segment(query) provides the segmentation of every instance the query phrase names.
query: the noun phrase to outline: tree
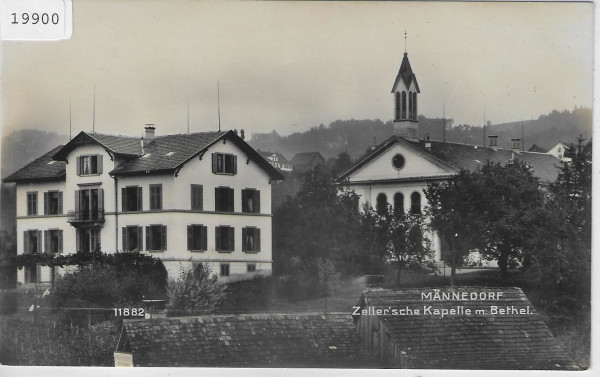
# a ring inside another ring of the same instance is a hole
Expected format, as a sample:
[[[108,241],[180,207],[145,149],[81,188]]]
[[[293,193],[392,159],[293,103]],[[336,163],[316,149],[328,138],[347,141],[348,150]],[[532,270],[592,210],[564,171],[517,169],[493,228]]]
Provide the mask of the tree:
[[[401,270],[408,267],[415,268],[428,268],[431,261],[432,253],[429,239],[425,236],[427,228],[422,213],[406,213],[402,211],[394,211],[388,204],[386,213],[377,213],[367,204],[364,216],[367,218],[376,218],[376,229],[379,239],[379,245],[383,244],[385,252],[384,257],[386,259],[392,260],[396,262],[396,285],[400,287],[400,282]]]
[[[474,245],[474,239],[481,230],[482,223],[477,216],[473,216],[476,206],[478,193],[475,189],[473,173],[462,169],[459,174],[444,182],[430,183],[425,191],[428,204],[427,212],[431,227],[436,230],[445,247],[442,254],[442,260],[451,267],[451,286],[454,286],[456,268],[463,266]]]
[[[504,165],[488,162],[473,174],[470,191],[477,193],[472,206],[474,220],[479,224],[473,238],[473,246],[477,247],[484,257],[497,260],[499,266],[502,280],[506,280],[508,268],[515,267],[524,262],[527,264],[525,250],[531,230],[531,223],[537,211],[543,204],[543,195],[537,179],[526,164],[518,160],[513,160]]]
[[[179,280],[170,280],[168,287],[168,295],[169,301],[166,308],[185,315],[195,314],[204,314],[213,312],[220,307],[226,297],[226,286],[218,282],[218,276],[211,273],[210,268],[204,264],[200,264],[189,270],[181,268]]]

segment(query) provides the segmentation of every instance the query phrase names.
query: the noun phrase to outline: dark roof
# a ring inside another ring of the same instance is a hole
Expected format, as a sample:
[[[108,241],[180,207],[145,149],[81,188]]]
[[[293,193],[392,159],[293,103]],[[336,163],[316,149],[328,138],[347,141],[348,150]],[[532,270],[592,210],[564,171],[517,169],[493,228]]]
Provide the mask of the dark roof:
[[[548,151],[540,147],[535,144],[533,144],[528,150],[528,152],[546,153],[548,152]]]
[[[374,360],[362,346],[357,335],[352,317],[348,314],[255,314],[251,315],[187,317],[140,320],[125,320],[116,352],[132,352],[134,366],[225,367],[376,367]]]
[[[380,319],[400,351],[405,353],[414,368],[470,369],[578,369],[559,346],[540,316],[519,288],[456,287],[452,288],[426,289],[377,290],[364,293],[360,300],[359,306],[384,309],[391,308],[405,309],[405,307],[422,309],[431,305],[433,309],[449,309],[461,306],[472,310],[471,315],[459,314],[443,316],[426,314],[412,315],[379,315]],[[461,292],[483,294],[502,292],[503,296],[499,299],[466,301],[453,299],[423,300],[421,293],[435,292],[444,293]],[[501,308],[514,307],[518,309],[525,309],[529,306],[530,314],[490,314],[490,306]],[[484,309],[487,314],[476,314],[475,309]]]
[[[495,151],[488,147],[470,145],[437,141],[431,141],[431,153],[437,157],[458,168],[472,171],[488,161],[503,164],[513,159],[519,160],[531,166],[533,174],[543,182],[551,182],[555,181],[561,164],[559,159],[552,155],[529,152],[514,152],[510,149],[503,149],[499,148]],[[424,149],[424,143],[420,141],[419,146]]]
[[[324,162],[325,158],[318,152],[301,152],[303,153],[298,153],[293,157],[291,161],[292,165],[296,166],[297,165],[306,165],[310,163],[315,159],[319,159],[319,160]]]
[[[247,155],[243,157],[256,163],[266,171],[273,180],[280,180],[284,178],[281,172],[275,168],[257,152],[232,131],[220,132],[208,132],[160,136],[152,140],[145,140],[143,151],[141,138],[137,138],[82,132],[65,145],[57,147],[43,156],[6,178],[5,182],[37,181],[47,179],[64,179],[65,173],[65,164],[68,153],[78,146],[88,144],[98,144],[104,148],[110,153],[124,158],[125,162],[109,173],[116,175],[128,175],[171,172],[176,171],[183,166],[186,162],[204,152],[210,147],[219,141],[230,141],[236,144]],[[55,160],[54,164],[48,165],[51,160]]]
[[[4,182],[13,182],[20,183],[32,181],[51,180],[65,180],[65,162],[59,161],[52,162],[53,160],[52,156],[64,146],[60,145],[13,173],[4,179]]]
[[[391,91],[393,94],[401,79],[407,88],[408,88],[413,80],[414,81],[417,92],[420,93],[420,90],[416,79],[416,75],[413,72],[409,61],[406,53],[404,53],[403,59],[398,73]]]
[[[559,159],[552,155],[530,152],[514,152],[510,149],[503,149],[499,148],[495,151],[488,147],[438,141],[431,141],[431,151],[425,150],[425,141],[410,142],[400,137],[392,136],[362,157],[348,169],[338,175],[337,182],[346,179],[349,175],[377,157],[396,144],[399,143],[416,151],[423,157],[452,171],[457,171],[461,169],[472,171],[488,161],[504,164],[514,158],[522,161],[531,166],[533,174],[543,183],[554,182],[558,175],[561,163]]]
[[[279,162],[283,164],[291,165],[290,161],[283,155],[281,153],[275,152],[271,152],[258,150],[257,152],[262,156],[268,160],[269,162],[272,161],[267,158],[273,156],[271,155],[276,155],[278,159],[278,163]]]

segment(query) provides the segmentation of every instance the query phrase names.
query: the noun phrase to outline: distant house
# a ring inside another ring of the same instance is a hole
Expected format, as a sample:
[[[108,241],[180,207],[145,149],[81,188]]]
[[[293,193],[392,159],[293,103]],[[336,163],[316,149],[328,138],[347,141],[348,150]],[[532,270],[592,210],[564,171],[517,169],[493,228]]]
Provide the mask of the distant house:
[[[125,320],[114,355],[116,366],[159,367],[292,367],[345,368],[372,368],[377,366],[375,360],[363,347],[356,332],[352,316],[348,314],[261,314],[226,316],[207,316],[157,319]]]
[[[456,287],[436,289],[432,288],[389,290],[375,290],[364,293],[355,309],[354,315],[361,341],[384,367],[430,369],[579,369],[559,346],[540,316],[519,288]]]
[[[143,138],[108,135],[82,131],[64,146],[58,146],[3,180],[16,183],[17,219],[17,254],[89,252],[101,247],[104,252],[137,251],[160,257],[171,277],[177,277],[181,267],[205,262],[224,282],[272,273],[271,182],[283,179],[282,173],[271,165],[233,131],[156,136],[154,126],[147,125]],[[51,284],[57,271],[49,267],[31,266],[18,271],[17,281],[24,287],[36,283]]]
[[[528,152],[543,153],[547,153],[548,151],[540,147],[535,144],[533,144],[528,150]]]
[[[325,158],[318,152],[305,152],[303,153],[298,153],[292,158],[291,163],[296,170],[304,171],[312,169],[317,166],[321,164],[325,164],[326,162]]]
[[[554,156],[563,161],[571,161],[571,158],[567,157],[565,157],[565,152],[568,151],[569,147],[567,144],[559,141],[558,143],[557,143],[551,148],[547,151],[547,153]]]
[[[287,160],[285,156],[277,152],[272,152],[262,151],[258,150],[258,153],[262,155],[272,166],[281,170],[282,171],[290,172],[293,168],[292,164]]]

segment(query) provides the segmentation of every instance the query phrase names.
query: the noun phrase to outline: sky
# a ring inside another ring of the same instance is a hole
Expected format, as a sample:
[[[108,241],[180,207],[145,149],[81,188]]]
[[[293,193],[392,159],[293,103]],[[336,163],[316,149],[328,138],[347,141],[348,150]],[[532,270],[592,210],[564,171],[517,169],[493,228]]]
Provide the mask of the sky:
[[[188,102],[190,132],[215,130],[218,126],[218,93],[220,98],[220,120],[222,129],[244,129],[247,133],[276,131],[284,135],[341,119],[392,119],[393,110],[392,88],[405,48],[420,87],[419,115],[454,118],[454,124],[482,125],[484,118],[494,124],[536,118],[553,110],[571,110],[576,106],[592,107],[593,61],[593,7],[592,3],[310,2],[241,2],[114,0],[101,2],[73,0],[74,28],[71,40],[48,42],[1,42],[2,134],[25,128],[37,128],[68,135],[71,120],[73,136],[82,130],[141,137],[145,123],[155,123],[157,135],[188,132]]]

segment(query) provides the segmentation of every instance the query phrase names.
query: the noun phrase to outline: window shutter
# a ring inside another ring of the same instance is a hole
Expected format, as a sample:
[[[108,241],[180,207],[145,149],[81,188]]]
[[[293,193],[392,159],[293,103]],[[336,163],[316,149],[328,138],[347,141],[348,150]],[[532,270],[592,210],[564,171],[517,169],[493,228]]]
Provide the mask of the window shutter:
[[[98,209],[99,211],[103,211],[104,209],[104,189],[99,189],[98,198]]]
[[[122,188],[122,212],[128,211],[127,210],[127,205],[126,207],[127,199],[126,188]]]
[[[146,251],[150,251],[151,250],[151,246],[150,248],[151,241],[152,231],[150,226],[146,226]]]
[[[201,249],[203,250],[207,250],[207,228],[206,226],[202,226],[200,227],[201,233]]]
[[[167,227],[168,226],[164,225],[162,227],[162,251],[167,250]]]
[[[254,212],[256,213],[260,213],[260,192],[261,191],[257,190],[255,192],[254,190],[255,196],[255,207]]]
[[[127,251],[128,247],[127,230],[126,226],[125,228],[124,226],[122,229],[122,251]]]
[[[24,246],[23,253],[29,253],[30,251],[30,240],[28,236],[28,231],[24,231],[23,234]]]
[[[248,196],[248,190],[244,190],[243,188],[241,196],[242,198],[242,212],[248,212],[248,202],[247,204]]]
[[[248,251],[247,244],[247,228],[242,228],[242,251]]]
[[[196,186],[192,184],[190,187],[191,199],[191,208],[192,210],[197,209],[196,190]]]
[[[187,227],[187,249],[191,251],[192,249],[193,251],[193,244],[192,231],[192,227],[193,226],[189,225]]]
[[[58,252],[61,253],[63,252],[63,230],[59,230],[58,233]]]
[[[76,243],[75,247],[77,253],[78,252],[80,251],[80,233],[79,229],[76,229]]]
[[[97,158],[97,172],[98,174],[102,174],[103,170],[103,155],[98,155]]]
[[[76,160],[76,172],[79,177],[81,174],[81,157],[77,157]]]
[[[49,200],[48,196],[48,192],[44,192],[44,215],[48,215]]]
[[[80,203],[80,190],[76,190],[75,193],[75,214],[78,218],[79,217],[79,213]]]
[[[42,253],[42,246],[43,242],[42,238],[43,234],[41,230],[37,232],[37,251],[38,253]]]
[[[63,212],[63,192],[59,192],[58,195],[58,214],[62,214]]]
[[[229,188],[227,189],[228,197],[228,201],[227,210],[231,212],[235,211],[234,210],[234,190],[233,188]]]
[[[216,251],[220,251],[221,249],[221,236],[220,227],[215,227],[215,244],[216,242],[215,249]]]
[[[222,208],[221,207],[221,189],[217,187],[215,189],[215,211],[220,211],[224,209]]]
[[[261,249],[261,238],[260,233],[261,235],[260,229],[256,229],[255,232],[255,251],[260,251]]]
[[[143,250],[143,227],[137,227],[137,232],[138,246],[138,250],[141,251]]]
[[[138,198],[137,199],[137,209],[138,211],[142,211],[143,208],[142,203],[142,187],[137,187]]]
[[[229,251],[233,251],[235,249],[234,244],[234,229],[233,227],[229,227],[228,230],[228,249]]]
[[[233,157],[233,174],[237,174],[237,157],[235,154]]]
[[[212,171],[213,173],[217,173],[217,155],[216,153],[212,153]]]
[[[197,208],[197,209],[202,210],[203,208],[203,187],[204,186],[200,185],[195,186],[197,187],[196,192],[197,190],[197,199],[196,197],[198,207]]]
[[[44,233],[44,252],[48,253],[51,251],[50,248],[50,236],[49,231],[45,230]]]

